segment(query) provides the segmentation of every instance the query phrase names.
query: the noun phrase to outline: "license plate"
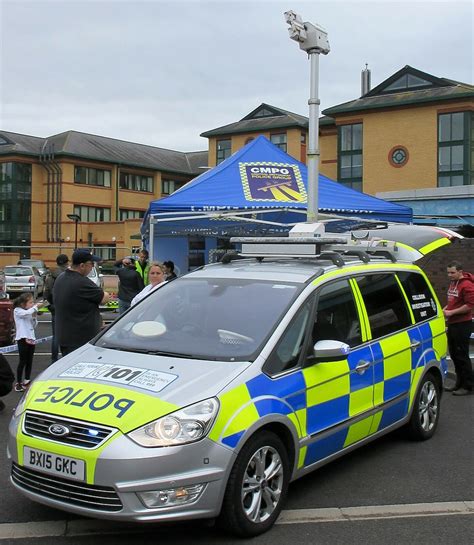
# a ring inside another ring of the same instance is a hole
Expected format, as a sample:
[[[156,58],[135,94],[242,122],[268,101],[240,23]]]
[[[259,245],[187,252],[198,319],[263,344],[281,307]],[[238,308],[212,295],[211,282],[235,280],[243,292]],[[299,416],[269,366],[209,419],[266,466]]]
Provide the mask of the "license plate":
[[[47,473],[75,480],[85,481],[85,461],[63,456],[31,448],[24,446],[24,466],[29,467]]]

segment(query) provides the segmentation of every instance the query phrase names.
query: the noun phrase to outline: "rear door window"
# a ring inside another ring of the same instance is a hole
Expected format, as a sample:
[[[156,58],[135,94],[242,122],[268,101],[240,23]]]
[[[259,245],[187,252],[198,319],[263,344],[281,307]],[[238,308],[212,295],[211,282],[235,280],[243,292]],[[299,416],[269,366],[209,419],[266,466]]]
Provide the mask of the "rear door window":
[[[394,275],[385,273],[362,276],[355,278],[361,292],[366,308],[372,334],[372,338],[379,338],[403,329],[412,325],[410,314],[400,287]]]
[[[433,295],[425,279],[421,274],[409,271],[405,272],[397,272],[397,275],[406,293],[416,322],[418,323],[436,316],[437,314],[437,306]]]

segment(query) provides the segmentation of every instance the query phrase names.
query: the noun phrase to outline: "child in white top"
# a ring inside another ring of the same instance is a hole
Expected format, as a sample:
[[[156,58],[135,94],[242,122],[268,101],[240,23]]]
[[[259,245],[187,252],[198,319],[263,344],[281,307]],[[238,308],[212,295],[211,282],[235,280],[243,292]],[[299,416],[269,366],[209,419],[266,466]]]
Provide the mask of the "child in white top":
[[[34,303],[33,297],[31,293],[24,293],[14,300],[14,317],[16,330],[15,339],[17,341],[19,354],[19,361],[17,371],[17,381],[14,387],[15,391],[24,391],[29,385],[31,381],[31,375],[32,365],[35,348],[35,328],[37,324],[37,311],[43,305],[40,303]],[[25,381],[22,380],[24,371]]]

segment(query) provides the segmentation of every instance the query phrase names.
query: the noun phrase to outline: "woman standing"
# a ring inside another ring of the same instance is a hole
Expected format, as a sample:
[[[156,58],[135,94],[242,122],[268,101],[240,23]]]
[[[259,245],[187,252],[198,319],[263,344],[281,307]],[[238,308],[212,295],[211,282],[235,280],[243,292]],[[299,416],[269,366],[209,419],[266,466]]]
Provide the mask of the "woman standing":
[[[17,392],[26,390],[31,381],[31,374],[33,358],[35,350],[35,328],[37,324],[37,311],[43,304],[39,303],[34,304],[33,295],[30,293],[24,293],[14,300],[14,318],[16,330],[15,339],[18,345],[19,361],[17,371],[17,381],[14,388]],[[25,380],[22,380],[24,372]]]
[[[161,285],[166,282],[165,277],[165,271],[163,265],[157,262],[153,262],[150,266],[148,273],[148,278],[149,284],[133,298],[131,302],[132,307]]]

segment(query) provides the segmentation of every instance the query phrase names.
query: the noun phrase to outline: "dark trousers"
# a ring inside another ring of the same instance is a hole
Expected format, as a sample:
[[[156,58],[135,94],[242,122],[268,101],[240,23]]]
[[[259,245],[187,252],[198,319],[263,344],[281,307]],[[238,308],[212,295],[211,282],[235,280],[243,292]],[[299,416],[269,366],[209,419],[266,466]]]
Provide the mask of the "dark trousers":
[[[73,346],[65,346],[61,345],[60,347],[62,355],[64,356],[72,352],[77,349],[83,345]]]
[[[473,385],[472,372],[472,366],[469,354],[469,346],[472,327],[471,321],[467,321],[453,324],[448,324],[448,328],[447,332],[449,352],[455,368],[456,374],[456,386],[464,389],[472,390]]]
[[[51,345],[51,352],[52,356],[51,361],[54,362],[58,360],[59,358],[59,348],[57,339],[55,333],[55,313],[54,311],[50,309],[51,314],[52,332],[53,337]]]
[[[131,305],[131,301],[126,301],[122,299],[118,299],[118,303],[119,315],[123,314],[125,312],[129,309]]]
[[[35,351],[35,345],[28,344],[24,338],[17,341],[18,347],[19,357],[19,361],[17,369],[17,382],[20,383],[22,382],[23,373],[24,371],[25,380],[30,380],[34,353]]]

